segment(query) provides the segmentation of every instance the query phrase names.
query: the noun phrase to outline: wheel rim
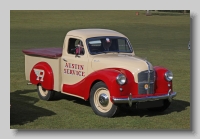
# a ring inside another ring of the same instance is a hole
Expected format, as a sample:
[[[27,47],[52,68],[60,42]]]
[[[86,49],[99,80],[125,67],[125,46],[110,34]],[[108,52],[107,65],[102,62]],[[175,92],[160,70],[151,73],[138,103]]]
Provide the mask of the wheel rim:
[[[110,100],[110,95],[109,91],[105,88],[100,88],[98,89],[97,89],[94,95],[94,103],[96,107],[99,111],[104,113],[109,111],[110,110],[112,106],[112,102]]]
[[[45,97],[48,93],[48,90],[44,89],[40,84],[39,86],[39,91],[41,95]]]

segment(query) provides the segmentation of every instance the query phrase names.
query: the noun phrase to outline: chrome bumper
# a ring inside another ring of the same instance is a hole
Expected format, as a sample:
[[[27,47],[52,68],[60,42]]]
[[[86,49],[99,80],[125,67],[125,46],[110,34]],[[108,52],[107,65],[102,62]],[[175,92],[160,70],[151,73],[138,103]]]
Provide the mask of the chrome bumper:
[[[174,97],[176,96],[176,92],[171,92],[171,90],[169,90],[168,93],[169,94],[157,96],[150,96],[139,98],[132,98],[131,92],[128,98],[113,98],[113,102],[118,104],[119,103],[128,103],[131,108],[133,102],[140,102],[153,101],[158,100],[167,99],[171,102]]]

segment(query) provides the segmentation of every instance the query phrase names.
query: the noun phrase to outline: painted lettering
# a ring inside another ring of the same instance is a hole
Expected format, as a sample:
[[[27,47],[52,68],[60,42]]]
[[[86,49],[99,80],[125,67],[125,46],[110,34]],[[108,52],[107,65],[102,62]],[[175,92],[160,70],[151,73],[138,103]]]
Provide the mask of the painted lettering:
[[[80,65],[80,68],[78,69],[83,70],[84,69],[84,65]]]
[[[74,64],[73,63],[71,68],[74,68]]]
[[[65,67],[69,68],[69,66],[67,62],[65,66]]]
[[[64,70],[64,73],[67,74],[79,76],[85,76],[85,72],[83,71],[84,69],[84,65],[82,65],[71,63],[66,62]]]
[[[85,72],[82,72],[82,76],[85,76]]]

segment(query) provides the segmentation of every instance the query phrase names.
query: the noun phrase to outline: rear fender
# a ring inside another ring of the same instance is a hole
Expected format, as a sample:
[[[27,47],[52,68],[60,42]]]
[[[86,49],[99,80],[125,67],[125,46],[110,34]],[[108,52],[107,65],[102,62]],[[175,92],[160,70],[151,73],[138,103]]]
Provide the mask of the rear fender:
[[[48,63],[44,62],[40,62],[35,65],[33,67],[30,73],[30,82],[33,84],[38,85],[36,84],[41,84],[43,88],[47,89],[48,90],[52,90],[54,86],[54,79],[53,72],[51,67]]]

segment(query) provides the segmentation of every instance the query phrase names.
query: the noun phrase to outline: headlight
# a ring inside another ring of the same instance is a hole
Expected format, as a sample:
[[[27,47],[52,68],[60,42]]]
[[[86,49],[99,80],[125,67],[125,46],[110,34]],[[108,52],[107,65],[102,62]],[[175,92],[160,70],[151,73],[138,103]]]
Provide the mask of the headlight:
[[[167,71],[165,74],[165,79],[168,81],[172,81],[173,77],[173,73],[171,71]]]
[[[122,74],[119,74],[116,79],[116,80],[118,84],[122,85],[126,83],[126,76]]]

